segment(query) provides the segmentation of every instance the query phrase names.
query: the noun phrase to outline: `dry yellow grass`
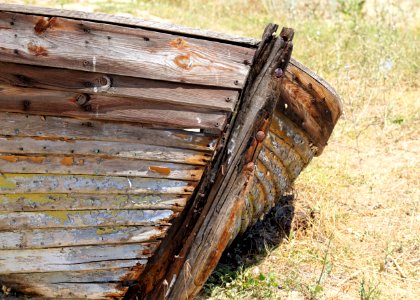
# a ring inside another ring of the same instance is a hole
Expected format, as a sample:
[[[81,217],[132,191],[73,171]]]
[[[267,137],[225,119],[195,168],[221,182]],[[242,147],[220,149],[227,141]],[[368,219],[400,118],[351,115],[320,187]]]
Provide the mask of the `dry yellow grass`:
[[[257,265],[237,272],[236,278],[208,291],[207,296],[213,299],[306,299],[310,298],[333,299],[420,299],[420,181],[420,108],[418,71],[419,59],[419,1],[368,0],[328,1],[233,0],[77,1],[49,1],[33,0],[24,3],[73,8],[82,7],[89,10],[116,13],[128,13],[147,18],[157,17],[186,25],[256,37],[261,33],[266,23],[273,22],[292,27],[296,29],[294,57],[321,75],[337,89],[344,101],[345,113],[338,124],[327,148],[301,175],[295,186],[297,211],[313,212],[309,228],[293,231],[289,238]]]

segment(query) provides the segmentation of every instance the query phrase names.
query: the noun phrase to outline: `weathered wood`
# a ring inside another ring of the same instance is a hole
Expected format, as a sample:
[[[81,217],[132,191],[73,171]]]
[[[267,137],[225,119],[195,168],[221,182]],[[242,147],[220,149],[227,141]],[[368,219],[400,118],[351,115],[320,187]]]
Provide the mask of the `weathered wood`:
[[[194,107],[203,108],[210,110],[232,111],[238,98],[238,91],[234,90],[199,86],[152,80],[140,78],[88,72],[54,68],[0,62],[0,81],[11,85],[69,91],[80,93],[95,94],[101,94],[109,96],[128,97],[157,101],[160,103],[167,103],[189,108]]]
[[[44,249],[14,250],[0,250],[0,274],[63,271],[76,271],[127,267],[135,266],[137,263],[144,264],[146,260],[159,244],[155,242],[153,243],[132,244],[120,245],[88,246],[70,247]]]
[[[128,287],[119,287],[117,283],[65,283],[51,284],[33,283],[33,285],[29,285],[22,283],[15,283],[17,282],[8,283],[8,280],[3,280],[0,275],[0,280],[7,286],[31,296],[27,297],[26,295],[24,299],[38,299],[36,298],[48,299],[122,299]],[[32,296],[35,298],[30,298]]]
[[[152,194],[144,194],[130,195],[122,194],[118,195],[76,194],[32,194],[0,194],[0,212],[37,211],[74,210],[101,210],[105,209],[116,210],[130,210],[141,209],[152,210],[167,209],[177,211],[181,211],[185,205],[188,199],[188,195]]]
[[[325,147],[335,125],[342,112],[342,106],[340,98],[332,87],[322,79],[311,71],[296,61],[294,61],[289,66],[286,73],[286,77],[282,86],[282,94],[281,99],[278,104],[278,109],[307,134],[309,139],[317,148],[317,155],[320,155]]]
[[[204,217],[203,224],[197,228],[197,236],[191,238],[193,251],[185,253],[187,263],[195,268],[183,266],[176,279],[171,290],[168,295],[177,299],[188,299],[198,292],[216,265],[223,251],[231,239],[239,232],[241,223],[241,216],[244,204],[244,198],[248,190],[253,175],[255,155],[246,155],[254,151],[260,142],[257,133],[262,132],[264,138],[268,129],[265,124],[270,123],[272,113],[279,96],[279,87],[282,82],[278,69],[284,71],[290,58],[292,47],[291,40],[293,36],[293,30],[283,29],[278,39],[272,38],[272,46],[268,47],[269,54],[267,60],[260,62],[263,66],[256,78],[250,78],[250,82],[244,93],[243,105],[247,108],[240,112],[227,147],[229,151],[226,157],[226,174],[218,174],[215,184],[210,192],[208,200],[211,204]]]
[[[70,193],[68,192],[79,193],[112,194],[141,194],[145,193],[154,194],[158,193],[179,194],[191,194],[196,184],[197,183],[164,179],[145,178],[131,177],[95,176],[85,175],[59,175],[37,174],[6,174],[0,174],[0,193]]]
[[[146,20],[123,16],[112,15],[101,13],[94,13],[61,9],[41,7],[37,7],[28,5],[20,5],[0,3],[0,11],[4,11],[35,14],[45,16],[59,16],[79,20],[90,20],[105,23],[116,24],[147,29],[155,31],[166,32],[184,35],[185,36],[193,36],[209,40],[219,41],[225,43],[238,44],[251,47],[255,47],[260,41],[250,38],[231,35],[194,28],[187,27],[153,20]]]
[[[243,61],[250,61],[253,55],[253,49],[164,33],[89,21],[55,17],[50,18],[37,15],[27,15],[18,13],[0,12],[0,52],[2,61],[48,66],[87,71],[122,75],[177,82],[236,88],[242,88],[250,66]]]
[[[265,132],[278,97],[278,86],[282,80],[273,73],[280,68],[284,71],[290,57],[291,47],[289,31],[282,32],[282,36],[276,39],[273,35],[278,26],[268,26],[264,38],[268,43],[263,43],[263,51],[257,51],[258,56],[254,59],[253,74],[249,79],[235,119],[231,121],[232,131],[226,139],[228,144],[223,148],[222,165],[224,171],[214,174],[215,178],[207,182],[208,186],[204,188],[206,202],[199,218],[192,224],[193,228],[186,236],[180,233],[183,243],[180,249],[170,249],[175,258],[161,250],[168,244],[163,244],[155,255],[169,255],[170,265],[167,266],[161,262],[156,268],[152,265],[157,262],[151,259],[139,280],[139,286],[130,290],[127,296],[134,299],[135,295],[141,295],[147,299],[162,299],[166,297],[172,299],[185,299],[193,297],[198,291],[216,265],[222,252],[231,238],[239,231],[242,207],[241,194],[245,194],[252,170],[247,171],[249,162],[253,164],[255,148],[258,144],[254,137],[257,132],[262,130]],[[163,278],[157,283],[156,277]],[[216,172],[221,167],[216,165]],[[193,198],[193,203],[200,198]],[[190,208],[194,211],[195,205]],[[265,58],[259,61],[261,57]]]
[[[85,121],[69,118],[47,117],[33,116],[21,114],[9,113],[0,113],[0,136],[12,137],[15,136],[36,137],[41,140],[59,140],[71,142],[75,139],[103,141],[126,142],[135,142],[147,145],[151,145],[175,147],[185,149],[213,150],[217,142],[217,136],[195,132],[180,130],[163,130],[139,127],[139,125],[127,124],[121,123],[117,124],[98,121]]]
[[[128,227],[120,226],[118,227],[100,227],[74,228],[54,228],[27,230],[22,229],[8,232],[4,231],[0,233],[0,249],[6,250],[21,249],[30,249],[60,247],[77,246],[97,245],[120,244],[137,243],[155,241],[165,236],[168,226],[132,226]]]
[[[185,108],[181,109],[175,105],[171,104],[164,104],[153,101],[130,98],[125,98],[109,97],[101,95],[90,95],[64,91],[30,88],[24,88],[0,84],[0,111],[7,112],[14,112],[43,115],[55,116],[74,117],[79,119],[113,121],[134,122],[156,126],[164,126],[172,128],[185,128],[220,129],[224,128],[227,116],[225,112],[210,112],[201,111],[197,109],[193,110]],[[82,98],[82,102],[78,101]]]
[[[100,157],[89,157],[69,155],[63,156],[53,156],[4,154],[0,146],[0,173],[41,174],[62,174],[95,175],[126,176],[134,177],[155,178],[163,178],[192,181],[199,181],[203,172],[203,167],[180,164],[127,159]]]
[[[70,211],[48,211],[26,212],[0,212],[0,231],[8,231],[19,228],[22,229],[48,228],[76,228],[96,226],[113,226],[154,225],[170,225],[170,221],[179,213],[169,210],[85,210],[81,211],[74,210]]]
[[[165,162],[174,163],[180,163],[194,165],[206,165],[211,159],[211,154],[204,151],[200,151],[167,147],[148,145],[138,143],[120,142],[113,142],[89,140],[66,140],[68,141],[43,139],[39,137],[0,137],[0,152],[30,155],[51,155],[55,154],[62,155],[75,155],[102,158],[124,158]]]

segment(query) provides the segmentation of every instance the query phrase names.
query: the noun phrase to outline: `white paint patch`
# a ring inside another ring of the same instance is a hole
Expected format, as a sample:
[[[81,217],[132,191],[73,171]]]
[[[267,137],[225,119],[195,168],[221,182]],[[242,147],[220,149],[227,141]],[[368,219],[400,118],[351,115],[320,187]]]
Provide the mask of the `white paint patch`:
[[[201,120],[198,116],[196,119],[198,124],[201,124]]]
[[[93,72],[96,72],[96,56],[93,56],[92,64],[93,66]]]
[[[132,188],[132,184],[130,179],[127,177],[127,179],[129,184],[130,190]]]
[[[93,89],[94,93],[97,93],[98,91],[98,90],[97,86],[94,86]]]

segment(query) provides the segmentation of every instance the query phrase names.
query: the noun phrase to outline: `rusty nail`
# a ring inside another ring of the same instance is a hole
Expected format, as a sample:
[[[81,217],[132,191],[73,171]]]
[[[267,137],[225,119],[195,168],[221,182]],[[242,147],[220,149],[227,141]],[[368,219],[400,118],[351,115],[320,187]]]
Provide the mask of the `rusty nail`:
[[[219,127],[220,124],[217,122],[215,125],[215,127]]]
[[[275,68],[275,75],[278,79],[279,78],[283,77],[283,70],[281,68],[277,68],[276,70]]]
[[[256,135],[256,139],[258,142],[262,142],[265,138],[266,136],[265,132],[260,130],[261,131],[258,131]]]
[[[237,80],[235,80],[234,83],[234,85],[239,85],[239,81]]]
[[[246,166],[246,170],[251,172],[253,171],[255,166],[254,162],[249,162]]]
[[[227,102],[231,102],[232,98],[230,97],[226,97],[228,98],[225,98],[226,103]]]

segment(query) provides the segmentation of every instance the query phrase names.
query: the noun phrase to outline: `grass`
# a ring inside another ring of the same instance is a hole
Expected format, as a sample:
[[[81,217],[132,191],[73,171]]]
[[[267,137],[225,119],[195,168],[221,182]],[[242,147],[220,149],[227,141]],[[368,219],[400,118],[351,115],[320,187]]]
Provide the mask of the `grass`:
[[[141,17],[166,19],[175,23],[258,38],[267,23],[273,22],[295,28],[295,48],[293,56],[322,76],[334,86],[343,98],[345,112],[338,124],[324,153],[313,161],[295,183],[295,213],[294,228],[279,247],[267,249],[263,259],[242,264],[242,268],[234,270],[218,269],[219,274],[217,284],[209,282],[202,297],[214,299],[420,299],[420,225],[419,203],[420,199],[420,153],[419,40],[418,1],[366,0],[323,0],[301,1],[259,0],[223,0],[79,1],[46,1],[36,0],[23,3],[70,8],[81,8],[102,12],[134,14]]]

